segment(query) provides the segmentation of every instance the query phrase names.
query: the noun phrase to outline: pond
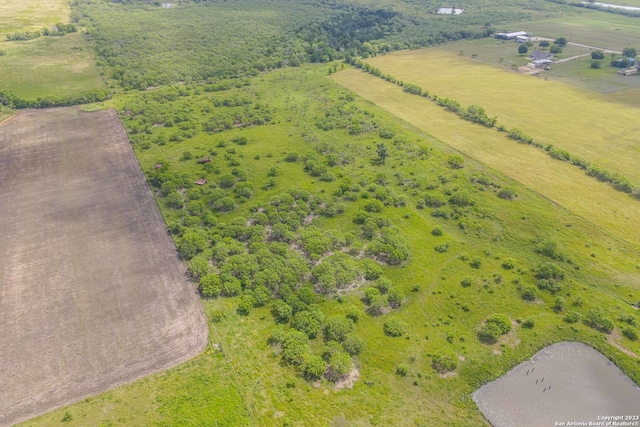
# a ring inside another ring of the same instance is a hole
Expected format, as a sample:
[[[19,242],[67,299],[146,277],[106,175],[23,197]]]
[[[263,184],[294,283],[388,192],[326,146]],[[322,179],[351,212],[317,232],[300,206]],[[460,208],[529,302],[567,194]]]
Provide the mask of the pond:
[[[531,359],[518,365],[498,379],[478,389],[473,395],[473,399],[485,416],[494,427],[588,426],[600,425],[605,426],[640,426],[640,388],[607,358],[589,346],[575,342],[561,342],[547,347],[534,355]]]

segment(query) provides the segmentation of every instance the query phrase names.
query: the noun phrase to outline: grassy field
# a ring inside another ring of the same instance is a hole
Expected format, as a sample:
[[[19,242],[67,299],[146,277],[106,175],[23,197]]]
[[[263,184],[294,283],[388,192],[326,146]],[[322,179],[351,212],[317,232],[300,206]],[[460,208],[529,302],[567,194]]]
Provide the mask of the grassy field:
[[[633,106],[611,102],[606,95],[593,93],[553,81],[503,71],[491,66],[476,63],[472,59],[453,54],[450,44],[447,49],[439,48],[400,52],[390,55],[373,58],[368,62],[400,80],[420,85],[434,95],[453,99],[464,105],[478,105],[484,107],[490,116],[497,116],[498,123],[509,129],[517,127],[541,143],[563,148],[578,157],[628,177],[638,185],[640,181],[640,171],[636,161],[639,151],[635,136],[640,129],[640,125],[635,119],[640,113],[640,102]],[[616,79],[630,78],[615,74]]]
[[[42,37],[29,41],[14,42],[0,41],[0,50],[4,51],[6,55],[0,56],[0,72],[3,77],[0,83],[0,91],[10,91],[26,99],[54,96],[60,97],[76,95],[94,89],[103,87],[102,83],[95,66],[92,54],[80,33],[75,33],[60,37]]]
[[[31,99],[50,97],[65,97],[77,95],[95,89],[100,89],[104,87],[95,65],[94,58],[81,33],[74,33],[61,37],[41,37],[28,41],[7,41],[4,35],[8,33],[30,31],[39,31],[45,26],[50,27],[57,22],[68,23],[71,11],[68,2],[63,0],[48,1],[40,0],[28,0],[22,1],[11,0],[0,3],[0,73],[3,77],[0,81],[0,91],[9,91],[22,98]]]
[[[640,232],[635,225],[640,211],[640,203],[635,202],[626,195],[615,191],[608,185],[597,181],[571,165],[552,159],[545,153],[532,147],[516,143],[502,134],[462,120],[432,103],[420,98],[407,94],[400,88],[354,69],[335,74],[334,79],[349,89],[447,144],[494,169],[504,173],[528,187],[598,226],[621,238],[640,246]],[[517,79],[526,79],[537,84],[552,84],[529,77],[512,75]],[[541,108],[540,113],[547,113]],[[479,84],[478,91],[483,89]],[[518,102],[521,98],[514,97]]]
[[[0,208],[2,242],[0,246],[0,320],[0,360],[4,361],[0,373],[0,426],[7,426],[127,382],[174,366],[200,353],[206,345],[208,333],[202,308],[191,284],[185,280],[184,270],[120,123],[113,110],[85,114],[75,107],[24,112],[4,121],[0,127]]]
[[[51,26],[58,22],[67,23],[71,12],[69,2],[64,0],[3,0],[0,4],[0,35],[4,39],[4,34],[20,31],[28,31],[39,30],[45,26]]]
[[[575,8],[579,13],[572,16],[564,16],[546,20],[534,21],[526,23],[526,30],[538,35],[551,38],[565,37],[569,41],[586,45],[617,50],[621,50],[629,46],[640,46],[640,28],[636,18],[610,13]],[[515,22],[511,24],[519,27],[524,24]]]
[[[266,343],[274,328],[270,307],[253,308],[247,316],[237,312],[241,297],[203,300],[211,329],[209,349],[202,355],[176,369],[141,380],[30,421],[24,425],[57,425],[66,416],[70,425],[244,425],[266,426],[306,425],[486,426],[469,393],[552,341],[569,340],[588,342],[615,360],[628,373],[640,379],[637,361],[621,351],[640,353],[640,344],[614,334],[607,336],[581,323],[570,325],[562,321],[563,312],[553,311],[555,296],[539,290],[535,303],[521,300],[519,287],[534,283],[533,270],[549,259],[533,250],[540,239],[554,239],[571,263],[558,261],[567,273],[562,294],[567,300],[567,309],[582,313],[599,306],[615,317],[624,312],[637,316],[627,303],[640,299],[640,277],[637,271],[638,250],[509,178],[467,157],[464,169],[452,169],[446,164],[453,149],[370,103],[357,98],[326,78],[326,66],[303,66],[298,69],[286,69],[253,79],[250,85],[214,93],[203,92],[201,85],[131,94],[119,104],[142,168],[153,181],[158,161],[188,184],[205,177],[209,184],[200,190],[186,184],[184,208],[171,207],[155,183],[157,201],[173,234],[183,226],[202,230],[214,240],[240,225],[245,230],[247,219],[288,190],[307,190],[314,196],[343,205],[344,213],[314,216],[311,223],[323,231],[353,232],[360,241],[360,228],[352,219],[380,190],[389,194],[381,214],[392,222],[410,249],[410,260],[401,266],[382,265],[384,273],[405,296],[402,306],[380,316],[366,315],[362,288],[338,296],[319,295],[319,306],[327,317],[344,315],[354,306],[361,312],[352,332],[364,342],[364,349],[354,360],[359,376],[353,387],[338,390],[332,381],[305,381],[301,371],[284,363],[279,349]],[[204,225],[193,209],[219,189],[224,177],[234,173],[253,185],[253,193],[247,201],[227,190],[237,205],[231,213],[212,212],[216,218]],[[493,312],[506,313],[512,320],[535,319],[534,329],[519,327],[493,345],[481,344],[476,335],[477,327]],[[263,110],[262,101],[269,100],[270,124],[231,128],[222,132],[204,132],[201,127],[213,116]],[[460,190],[469,192],[475,206],[457,209],[457,217],[436,217],[434,208],[417,209],[416,204],[424,194],[445,196]],[[458,364],[454,372],[441,376],[432,366],[433,357],[443,352],[453,352]],[[353,200],[333,195],[343,182],[367,182]],[[383,323],[394,316],[406,325],[404,336],[395,339],[383,333]],[[321,179],[304,170],[308,160],[324,163],[335,179]],[[346,114],[348,128],[320,129],[321,120]],[[163,127],[162,122],[189,108],[190,123]],[[323,332],[309,342],[312,354],[320,354],[327,349]],[[497,197],[498,187],[513,186],[518,197],[511,202]],[[384,164],[376,162],[376,143],[384,141],[390,153]],[[224,107],[219,100],[250,99],[246,107]],[[349,70],[336,74],[338,79],[360,76]],[[514,258],[516,269],[501,268],[507,258]],[[395,139],[381,139],[382,130],[395,132]],[[364,86],[386,87],[374,80],[362,80]],[[347,132],[356,121],[367,131]],[[303,158],[295,162],[284,160],[294,151]],[[211,156],[211,168],[196,161]],[[273,186],[264,186],[274,167]],[[246,145],[231,142],[239,137],[246,137]],[[347,162],[327,163],[332,155]],[[450,120],[441,122],[458,135]],[[407,367],[406,375],[397,374],[399,365]],[[397,97],[409,106],[412,98]],[[475,139],[484,142],[481,132],[475,132]],[[464,278],[470,278],[470,286],[460,285]],[[393,204],[404,197],[407,206]],[[179,248],[183,238],[174,234]],[[431,231],[442,228],[442,235]]]

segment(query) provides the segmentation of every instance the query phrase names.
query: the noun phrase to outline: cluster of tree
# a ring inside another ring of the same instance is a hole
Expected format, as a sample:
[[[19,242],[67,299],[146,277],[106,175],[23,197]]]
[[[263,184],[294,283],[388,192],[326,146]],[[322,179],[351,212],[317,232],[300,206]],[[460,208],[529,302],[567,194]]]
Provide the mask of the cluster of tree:
[[[42,36],[63,36],[69,33],[74,33],[78,31],[77,25],[72,23],[68,24],[56,23],[52,29],[45,27],[42,30]]]

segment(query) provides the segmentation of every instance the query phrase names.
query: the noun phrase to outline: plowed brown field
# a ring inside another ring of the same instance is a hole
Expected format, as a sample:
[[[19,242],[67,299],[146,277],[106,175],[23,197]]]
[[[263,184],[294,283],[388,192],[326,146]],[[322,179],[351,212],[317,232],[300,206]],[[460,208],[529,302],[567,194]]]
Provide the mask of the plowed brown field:
[[[206,346],[208,330],[200,302],[193,286],[186,280],[185,271],[126,136],[114,110],[85,113],[75,107],[24,112],[2,123],[0,132],[0,426],[10,425],[140,377],[174,366],[198,354]]]

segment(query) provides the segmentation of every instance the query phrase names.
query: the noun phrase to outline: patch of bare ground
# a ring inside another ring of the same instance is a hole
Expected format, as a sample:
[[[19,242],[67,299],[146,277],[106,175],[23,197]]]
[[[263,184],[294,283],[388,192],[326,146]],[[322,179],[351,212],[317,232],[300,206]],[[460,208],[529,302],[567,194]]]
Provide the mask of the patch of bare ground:
[[[335,383],[334,388],[336,390],[341,390],[346,388],[350,389],[354,387],[356,381],[359,379],[360,375],[359,370],[355,368],[350,372],[346,376]]]
[[[198,354],[206,347],[208,334],[206,319],[194,287],[187,281],[184,268],[118,118],[112,109],[84,114],[76,107],[23,112],[0,126],[0,309],[0,426],[8,426],[136,379],[174,366]]]
[[[640,359],[640,356],[620,344],[622,338],[617,330],[615,330],[608,335],[607,336],[607,341],[612,345],[617,348],[624,353],[631,357],[636,359]]]

